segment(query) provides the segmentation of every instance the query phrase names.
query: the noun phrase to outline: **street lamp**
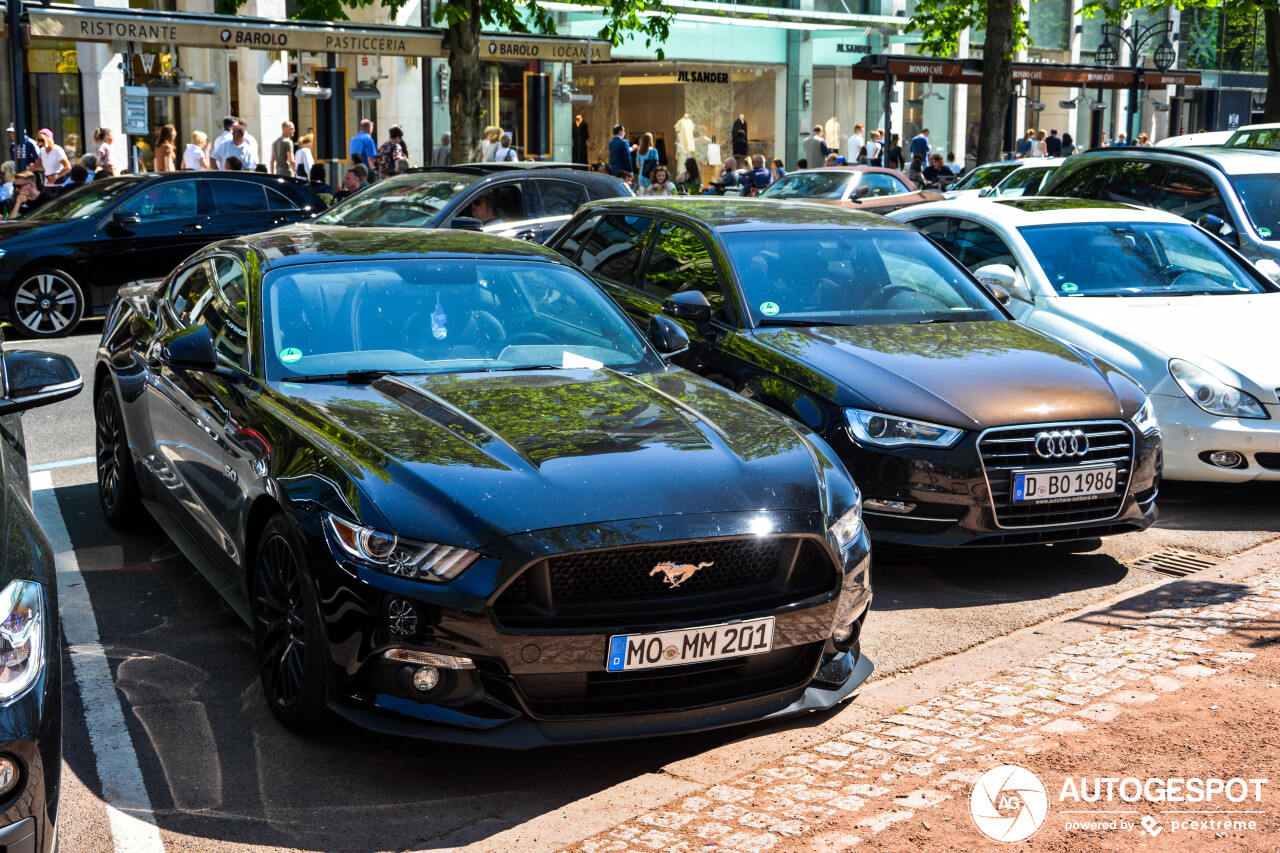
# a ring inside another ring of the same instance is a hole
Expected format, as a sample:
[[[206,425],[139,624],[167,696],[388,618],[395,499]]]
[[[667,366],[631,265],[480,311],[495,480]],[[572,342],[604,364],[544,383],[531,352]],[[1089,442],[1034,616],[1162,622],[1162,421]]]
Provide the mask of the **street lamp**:
[[[1131,144],[1136,135],[1135,128],[1139,107],[1139,89],[1143,81],[1142,61],[1144,49],[1158,39],[1159,43],[1152,53],[1153,64],[1161,71],[1167,71],[1176,63],[1177,55],[1170,38],[1174,28],[1173,21],[1164,21],[1142,29],[1137,23],[1129,27],[1121,27],[1111,24],[1103,24],[1102,30],[1103,40],[1094,54],[1097,64],[1112,65],[1118,60],[1117,43],[1127,44],[1130,49],[1130,66],[1133,71],[1133,80],[1130,92],[1128,108],[1127,134]]]

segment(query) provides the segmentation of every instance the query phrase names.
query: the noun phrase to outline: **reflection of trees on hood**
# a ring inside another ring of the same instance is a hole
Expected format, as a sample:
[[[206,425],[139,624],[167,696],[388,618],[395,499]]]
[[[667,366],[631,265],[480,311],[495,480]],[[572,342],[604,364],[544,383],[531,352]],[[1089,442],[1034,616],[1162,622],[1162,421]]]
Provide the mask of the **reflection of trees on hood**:
[[[941,359],[993,357],[1015,352],[1033,351],[1056,356],[1067,356],[1070,351],[1059,343],[1013,322],[994,321],[941,324],[821,327],[808,332],[792,329],[769,332],[766,338],[770,344],[799,358],[814,361],[812,347],[834,344],[844,344],[879,353]]]
[[[448,466],[461,465],[486,468],[502,468],[501,464],[468,442],[442,427],[407,410],[403,406],[385,399],[356,399],[337,398],[317,406],[336,421],[374,446],[384,455],[383,468],[393,461]]]

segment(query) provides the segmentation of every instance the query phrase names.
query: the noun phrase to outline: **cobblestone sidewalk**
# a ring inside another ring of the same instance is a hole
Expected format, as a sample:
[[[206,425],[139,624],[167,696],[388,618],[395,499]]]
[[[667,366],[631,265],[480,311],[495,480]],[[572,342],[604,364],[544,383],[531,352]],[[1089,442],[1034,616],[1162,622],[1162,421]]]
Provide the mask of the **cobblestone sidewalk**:
[[[1225,650],[1224,636],[1257,620],[1280,618],[1280,570],[1269,570],[1223,592],[1180,602],[1177,606],[1136,617],[1130,624],[1037,659],[856,728],[828,741],[644,814],[565,849],[585,853],[695,853],[761,853],[765,851],[840,853],[854,848],[875,849],[874,836],[897,823],[923,817],[946,800],[968,798],[973,782],[991,764],[1017,760],[1059,746],[1052,738],[1070,736],[1109,723],[1129,707],[1153,702],[1188,683],[1214,678],[1254,658],[1253,653]]]

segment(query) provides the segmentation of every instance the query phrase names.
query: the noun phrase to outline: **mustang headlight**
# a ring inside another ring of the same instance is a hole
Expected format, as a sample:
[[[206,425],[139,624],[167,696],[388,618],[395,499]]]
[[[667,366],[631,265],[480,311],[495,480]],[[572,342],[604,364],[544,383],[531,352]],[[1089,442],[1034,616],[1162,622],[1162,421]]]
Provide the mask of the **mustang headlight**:
[[[1137,428],[1142,435],[1151,435],[1158,430],[1159,426],[1151,399],[1147,397],[1140,408],[1131,419],[1131,423]]]
[[[911,445],[939,447],[943,448],[953,446],[964,434],[963,430],[876,412],[847,408],[845,413],[848,424],[855,438],[864,443],[882,447],[897,447]]]
[[[1226,384],[1210,373],[1194,364],[1180,359],[1172,359],[1169,364],[1170,373],[1189,398],[1199,407],[1209,413],[1226,417],[1264,419],[1269,417],[1261,403],[1253,396],[1242,390]]]
[[[30,689],[42,671],[44,663],[44,597],[41,585],[32,581],[18,580],[12,582],[0,592],[0,688],[0,705],[8,705]]]
[[[364,526],[351,523],[326,512],[325,526],[328,533],[339,549],[353,560],[367,566],[396,576],[436,582],[450,581],[481,556],[477,552],[451,546],[405,539]]]

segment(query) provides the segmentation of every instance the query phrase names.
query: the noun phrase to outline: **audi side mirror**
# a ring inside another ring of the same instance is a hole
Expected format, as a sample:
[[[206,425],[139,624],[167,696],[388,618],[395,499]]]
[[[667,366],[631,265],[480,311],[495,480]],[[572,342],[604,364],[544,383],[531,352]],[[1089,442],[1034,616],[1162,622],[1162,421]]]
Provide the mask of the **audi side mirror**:
[[[651,316],[647,331],[647,338],[663,358],[666,359],[688,349],[690,345],[689,337],[679,325],[667,317],[659,314],[655,314]]]
[[[0,415],[13,414],[68,399],[75,396],[82,390],[83,382],[72,358],[62,354],[32,351],[14,350],[3,354],[3,368],[5,379],[5,395],[0,400]]]

